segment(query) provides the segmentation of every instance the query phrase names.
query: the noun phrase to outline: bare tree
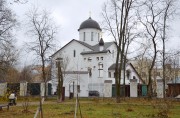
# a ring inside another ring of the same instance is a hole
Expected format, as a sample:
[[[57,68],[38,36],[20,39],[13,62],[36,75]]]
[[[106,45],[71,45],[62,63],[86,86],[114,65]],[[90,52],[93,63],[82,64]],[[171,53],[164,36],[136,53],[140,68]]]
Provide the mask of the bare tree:
[[[29,51],[31,51],[35,53],[36,55],[40,60],[42,67],[42,77],[45,83],[45,85],[47,81],[46,76],[45,68],[48,57],[48,55],[53,47],[55,38],[55,36],[57,29],[54,25],[51,18],[50,14],[46,11],[44,10],[41,12],[37,10],[39,9],[33,9],[35,10],[31,11],[27,14],[28,18],[29,28],[28,33],[33,37],[32,41],[28,42],[27,44]],[[46,88],[45,91],[44,96],[46,96]]]
[[[172,51],[168,53],[166,53],[166,57],[165,60],[166,58],[165,62],[166,60],[165,69],[165,74],[166,72],[165,77],[166,80],[164,81],[167,83],[168,81],[172,81],[176,79],[179,75],[180,67],[180,59],[179,55],[180,57],[180,52],[176,51]]]
[[[18,63],[17,62],[19,55],[19,51],[11,44],[14,42],[8,42],[6,41],[1,44],[0,45],[0,78],[5,81],[11,81],[8,79],[12,79],[7,77],[9,76],[8,74],[8,70],[10,69],[11,71],[11,69],[16,67],[14,66]]]
[[[7,7],[7,4],[5,0],[0,0],[0,78],[5,80],[6,82],[7,76],[6,78],[7,74],[8,68],[12,68],[17,60],[19,51],[15,48],[14,42],[12,30],[17,26],[17,22],[15,16],[11,10],[11,9]]]
[[[158,35],[159,30],[160,32],[160,22],[161,14],[163,10],[161,9],[160,9],[159,5],[160,1],[150,0],[146,0],[143,4],[144,7],[141,8],[145,9],[142,11],[142,9],[140,10],[138,10],[137,14],[139,18],[139,20],[144,27],[145,28],[145,32],[144,35],[147,40],[149,40],[149,43],[153,48],[150,53],[150,54],[154,56],[152,56],[152,61],[148,70],[148,95],[151,99],[152,95],[152,71],[154,67],[157,55],[157,45],[158,39],[157,41]]]
[[[11,40],[9,39],[12,38],[12,34],[11,32],[13,31],[11,31],[17,24],[17,22],[15,18],[15,14],[13,14],[13,12],[7,7],[6,2],[5,0],[0,0],[0,15],[1,13],[0,18],[0,44],[1,44],[5,41]]]
[[[49,56],[48,55],[53,47],[54,39],[55,41],[55,36],[57,29],[54,25],[54,23],[53,23],[50,15],[47,11],[43,10],[44,11],[40,11],[37,9],[35,9],[31,11],[27,14],[28,19],[28,23],[29,27],[28,33],[33,37],[31,41],[27,43],[28,49],[28,50],[33,52],[37,55],[35,56],[40,59],[42,71],[42,77],[45,84],[44,89],[45,87],[45,91],[44,95],[46,99],[46,87],[47,81],[45,68],[46,64],[46,60],[47,60]],[[41,114],[43,118],[42,110],[41,108]]]
[[[124,98],[125,96],[125,83],[126,71],[127,73],[126,69],[126,65],[128,61],[128,57],[127,59],[128,54],[132,54],[131,53],[129,50],[130,45],[134,42],[135,39],[139,37],[140,33],[139,35],[140,32],[138,32],[136,26],[137,28],[137,19],[136,21],[134,16],[128,16],[127,24],[126,25],[126,29],[124,37],[125,38],[124,43],[125,47],[123,56],[123,78],[124,76],[123,81],[123,90],[124,88],[123,93]]]
[[[62,98],[63,88],[63,83],[64,79],[63,78],[62,68],[62,64],[61,61],[62,63],[62,58],[58,58],[56,59],[57,63],[57,66],[58,70],[57,74],[58,82],[57,92],[58,96],[58,102],[62,102]]]
[[[128,17],[132,8],[132,4],[136,1],[134,0],[110,0],[110,1],[104,4],[103,12],[102,14],[106,24],[105,30],[109,31],[114,40],[116,44],[117,52],[116,61],[115,74],[116,92],[116,102],[120,103],[120,87],[121,77],[122,77],[121,73],[123,66],[123,62],[126,62],[123,60],[126,60],[125,55],[124,57],[126,50],[126,46],[128,42],[126,39],[127,39],[128,35],[127,35]]]
[[[30,66],[24,66],[24,67],[20,73],[20,80],[22,81],[31,82],[33,74],[32,76],[32,66],[28,65]]]
[[[55,64],[57,68],[58,69],[51,73],[55,73],[50,76],[56,75],[53,77],[56,78],[57,78],[58,84],[57,88],[58,102],[62,102],[63,101],[62,97],[63,99],[63,86],[65,79],[66,74],[65,71],[67,70],[67,66],[68,66],[70,60],[68,56],[66,56],[61,53],[60,52],[60,57],[56,58],[55,60],[56,64]],[[53,56],[52,58],[54,58]],[[53,63],[52,65],[54,65]]]
[[[161,38],[163,43],[163,47],[162,54],[163,58],[162,61],[163,65],[162,63],[163,67],[163,96],[165,99],[165,82],[166,84],[165,79],[166,81],[165,76],[166,76],[165,73],[166,70],[164,69],[166,69],[165,64],[166,59],[164,58],[166,58],[165,55],[166,51],[166,47],[165,43],[167,39],[167,35],[166,37],[167,33],[166,34],[167,30],[167,27],[168,29],[167,24],[167,20],[169,20],[174,14],[176,9],[175,7],[175,3],[177,3],[177,0],[164,0],[162,1],[163,5],[163,8],[164,10],[162,14],[162,25],[163,25]]]

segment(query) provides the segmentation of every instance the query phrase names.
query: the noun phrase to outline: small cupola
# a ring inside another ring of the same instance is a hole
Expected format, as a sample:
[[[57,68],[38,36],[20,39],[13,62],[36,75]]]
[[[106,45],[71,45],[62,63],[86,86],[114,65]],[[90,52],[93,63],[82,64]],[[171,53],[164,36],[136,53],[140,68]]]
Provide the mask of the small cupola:
[[[92,46],[95,45],[99,43],[100,35],[102,30],[99,25],[97,21],[93,20],[90,16],[88,19],[82,22],[78,30],[79,32],[79,40],[88,44]]]
[[[99,51],[103,51],[104,49],[104,42],[102,37],[99,42]]]

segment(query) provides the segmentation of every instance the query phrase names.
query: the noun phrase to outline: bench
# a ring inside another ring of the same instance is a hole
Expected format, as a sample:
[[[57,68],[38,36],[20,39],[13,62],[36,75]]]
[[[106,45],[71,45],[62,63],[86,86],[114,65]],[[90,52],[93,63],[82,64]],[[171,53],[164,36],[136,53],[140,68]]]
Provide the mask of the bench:
[[[3,107],[4,107],[8,108],[6,109],[9,110],[9,104],[2,104],[4,105],[0,105],[0,110],[1,112]]]

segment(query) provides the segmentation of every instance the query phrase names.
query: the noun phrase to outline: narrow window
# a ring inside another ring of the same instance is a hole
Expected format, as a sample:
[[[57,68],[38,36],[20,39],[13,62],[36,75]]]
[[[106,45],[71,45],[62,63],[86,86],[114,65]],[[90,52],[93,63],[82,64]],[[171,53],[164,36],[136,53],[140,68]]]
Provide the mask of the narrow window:
[[[133,75],[133,79],[136,79],[135,75],[134,77]]]
[[[76,57],[76,51],[75,50],[73,51],[74,55],[73,53],[74,57]]]
[[[103,77],[103,64],[101,63],[99,63],[99,77]]]
[[[103,60],[103,57],[101,57],[101,60]]]
[[[85,42],[86,35],[84,31],[83,35],[83,39]]]
[[[110,79],[111,77],[111,72],[108,73],[109,77]]]
[[[97,61],[99,61],[99,57],[96,57]]]
[[[88,67],[89,76],[91,79],[92,75],[92,68]]]
[[[93,32],[91,32],[91,41],[93,41]]]

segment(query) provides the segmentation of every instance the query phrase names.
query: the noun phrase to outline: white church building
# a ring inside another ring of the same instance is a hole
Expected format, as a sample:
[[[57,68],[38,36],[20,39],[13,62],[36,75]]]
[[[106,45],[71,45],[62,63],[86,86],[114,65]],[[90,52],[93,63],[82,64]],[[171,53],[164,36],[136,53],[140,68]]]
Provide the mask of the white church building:
[[[78,30],[79,34],[79,40],[73,39],[68,43],[61,48],[51,56],[52,65],[52,69],[51,71],[52,75],[52,79],[51,81],[53,90],[51,91],[54,92],[57,90],[58,81],[57,78],[57,67],[56,65],[57,59],[60,59],[63,72],[64,79],[65,95],[67,98],[74,90],[74,94],[78,93],[80,97],[88,97],[89,90],[90,91],[98,91],[100,96],[108,97],[112,97],[112,85],[115,84],[114,71],[115,73],[116,51],[116,46],[114,42],[104,42],[102,37],[100,35],[102,30],[97,22],[90,17],[88,19],[81,23],[81,24]],[[129,70],[130,74],[129,78],[125,77],[125,81],[126,84],[130,84],[130,79],[137,79],[137,83],[142,83],[142,82],[136,71],[131,63],[127,63],[126,66],[126,70]],[[123,84],[123,79],[124,77],[122,77],[122,81],[121,81]]]

